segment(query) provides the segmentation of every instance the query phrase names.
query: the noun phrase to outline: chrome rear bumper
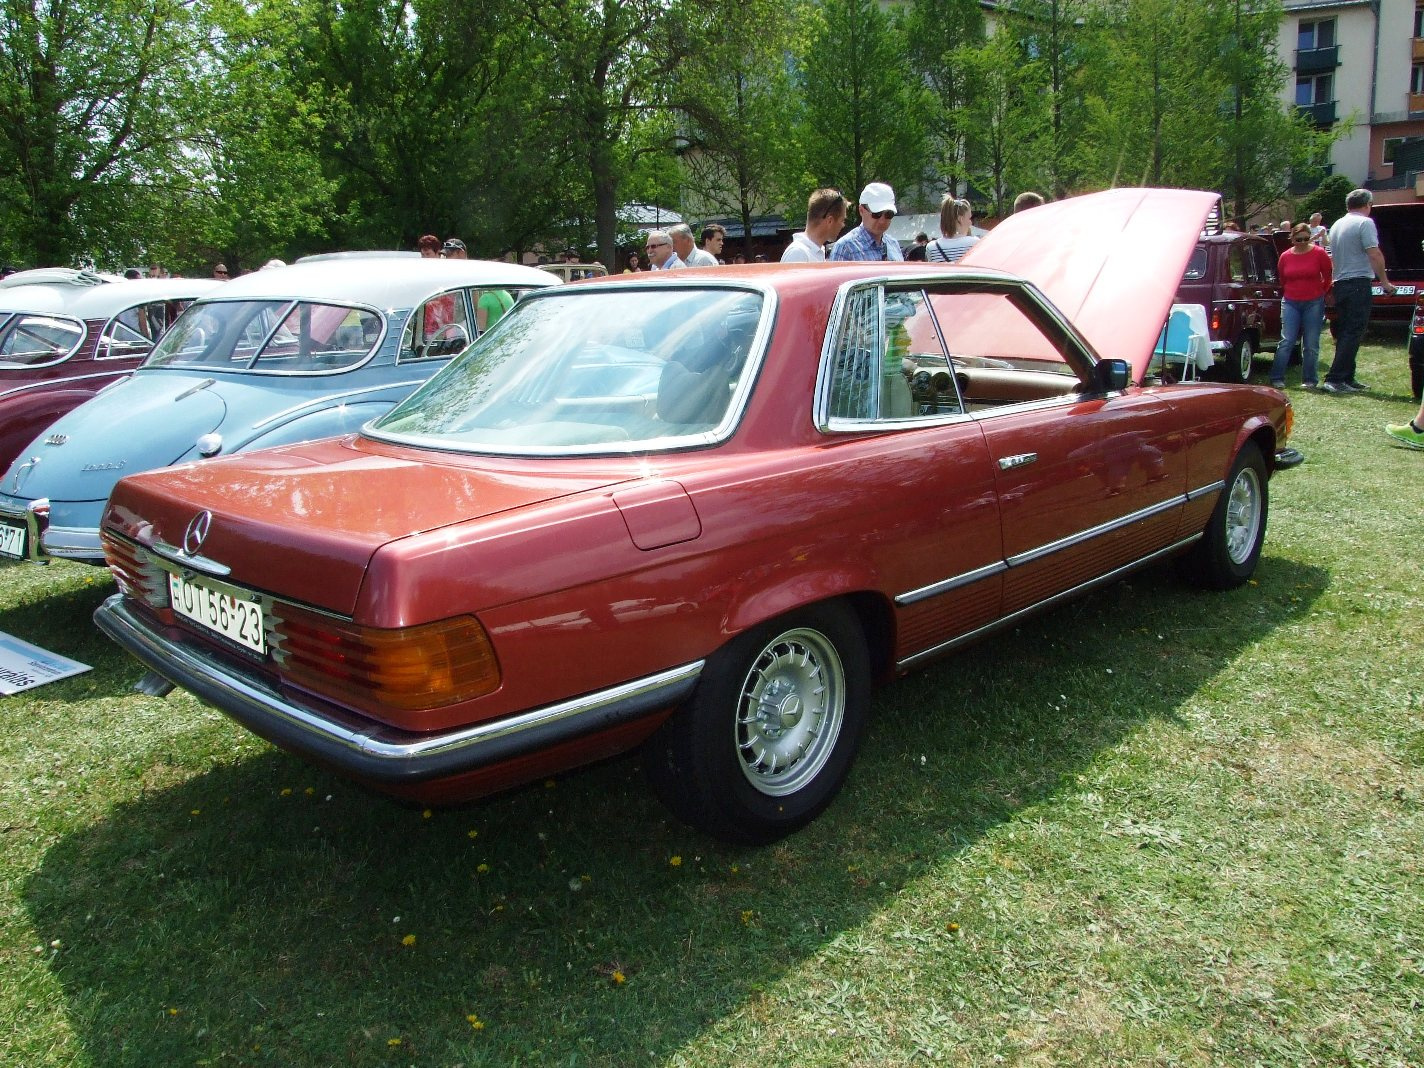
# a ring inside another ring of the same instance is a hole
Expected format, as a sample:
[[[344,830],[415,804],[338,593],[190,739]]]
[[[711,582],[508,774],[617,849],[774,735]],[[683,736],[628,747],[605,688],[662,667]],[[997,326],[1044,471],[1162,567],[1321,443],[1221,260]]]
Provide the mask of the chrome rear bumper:
[[[93,616],[99,628],[148,667],[278,746],[356,777],[377,783],[413,784],[484,768],[629,722],[677,705],[693,691],[705,662],[698,661],[580,697],[496,720],[433,733],[404,732],[352,714],[297,704],[260,679],[243,674],[200,648],[175,643],[133,610],[120,593],[107,599]]]

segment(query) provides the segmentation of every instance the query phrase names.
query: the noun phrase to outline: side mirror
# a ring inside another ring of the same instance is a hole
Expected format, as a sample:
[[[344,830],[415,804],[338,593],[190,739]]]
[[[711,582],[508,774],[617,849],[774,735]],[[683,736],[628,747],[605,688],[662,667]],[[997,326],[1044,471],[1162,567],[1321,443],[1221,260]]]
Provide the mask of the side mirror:
[[[1104,359],[1095,364],[1093,374],[1094,391],[1100,393],[1117,392],[1127,389],[1131,380],[1131,367],[1128,361],[1120,359]]]

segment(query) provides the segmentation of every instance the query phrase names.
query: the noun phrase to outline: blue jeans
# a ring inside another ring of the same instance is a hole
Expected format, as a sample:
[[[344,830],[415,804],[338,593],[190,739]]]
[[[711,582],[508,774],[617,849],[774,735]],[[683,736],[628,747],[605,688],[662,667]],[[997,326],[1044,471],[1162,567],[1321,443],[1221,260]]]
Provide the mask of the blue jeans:
[[[1319,351],[1319,340],[1323,323],[1324,296],[1311,300],[1302,301],[1283,299],[1281,311],[1282,331],[1270,372],[1270,381],[1284,381],[1290,354],[1297,340],[1301,340],[1303,357],[1302,382],[1314,384],[1317,380],[1317,366]]]
[[[1353,278],[1345,280],[1336,280],[1332,286],[1336,311],[1335,330],[1335,355],[1325,379],[1333,383],[1347,383],[1355,379],[1357,353],[1369,321],[1373,297],[1371,291],[1373,279],[1369,278]]]

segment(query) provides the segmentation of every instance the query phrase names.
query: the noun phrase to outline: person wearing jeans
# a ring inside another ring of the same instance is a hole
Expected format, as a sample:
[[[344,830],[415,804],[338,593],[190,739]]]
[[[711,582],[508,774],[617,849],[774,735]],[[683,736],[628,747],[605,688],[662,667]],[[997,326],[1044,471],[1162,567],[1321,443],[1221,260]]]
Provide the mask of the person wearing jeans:
[[[1386,267],[1375,224],[1371,218],[1372,196],[1369,190],[1357,188],[1346,196],[1346,213],[1331,227],[1328,238],[1333,257],[1336,318],[1335,356],[1320,388],[1325,392],[1335,394],[1358,392],[1367,388],[1355,378],[1357,353],[1369,321],[1372,302],[1371,284],[1377,279],[1384,293],[1392,295],[1396,289],[1386,278]]]
[[[1309,390],[1317,385],[1317,365],[1325,295],[1332,282],[1332,258],[1313,242],[1309,224],[1299,222],[1290,231],[1291,247],[1279,256],[1278,273],[1283,285],[1282,316],[1282,337],[1276,349],[1270,376],[1271,386],[1284,389],[1284,379],[1291,352],[1297,340],[1301,340],[1303,357],[1302,384]]]

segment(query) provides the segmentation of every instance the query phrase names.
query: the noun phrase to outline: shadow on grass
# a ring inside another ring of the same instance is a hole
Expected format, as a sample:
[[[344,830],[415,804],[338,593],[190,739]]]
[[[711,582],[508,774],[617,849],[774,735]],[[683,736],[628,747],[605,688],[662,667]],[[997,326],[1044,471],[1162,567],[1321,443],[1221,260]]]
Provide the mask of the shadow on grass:
[[[1149,720],[1172,720],[1186,700],[1282,623],[1306,612],[1328,582],[1321,570],[1267,558],[1257,586],[1215,596],[1184,590],[1164,571],[1149,572],[1036,620],[880,692],[865,748],[843,796],[815,826],[772,848],[742,851],[719,846],[671,822],[642,785],[635,759],[621,759],[464,808],[426,814],[371,795],[275,751],[202,771],[179,785],[158,789],[52,846],[24,888],[25,904],[42,939],[58,941],[49,965],[64,991],[75,1042],[93,1062],[107,1065],[204,1064],[382,1064],[641,1063],[662,1061],[732,1012],[775,1014],[777,999],[799,992],[778,982],[829,942],[856,930],[912,882],[952,861],[989,829],[1071,784],[1095,757]]]

